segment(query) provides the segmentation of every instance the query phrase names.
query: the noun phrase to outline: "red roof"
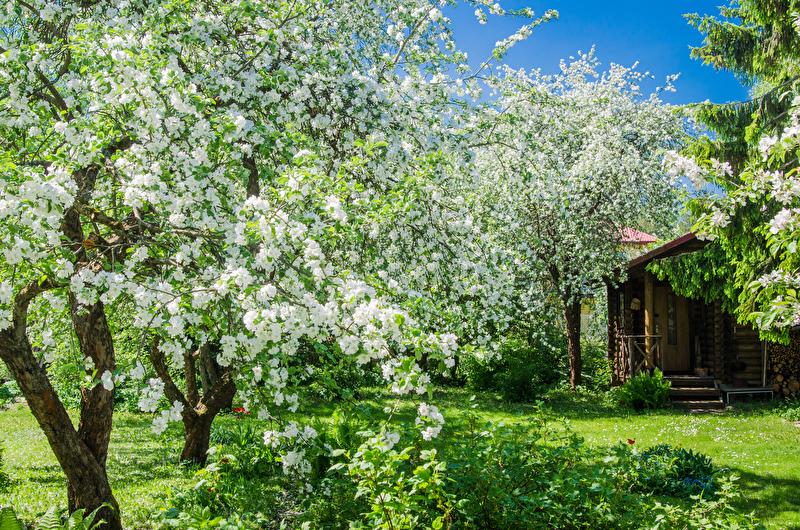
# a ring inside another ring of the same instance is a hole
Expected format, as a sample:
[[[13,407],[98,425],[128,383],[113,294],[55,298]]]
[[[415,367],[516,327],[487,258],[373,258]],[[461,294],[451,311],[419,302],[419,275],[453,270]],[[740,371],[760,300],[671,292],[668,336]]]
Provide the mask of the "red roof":
[[[621,240],[623,244],[628,244],[643,245],[653,243],[657,241],[657,237],[630,227],[625,227],[621,229]]]

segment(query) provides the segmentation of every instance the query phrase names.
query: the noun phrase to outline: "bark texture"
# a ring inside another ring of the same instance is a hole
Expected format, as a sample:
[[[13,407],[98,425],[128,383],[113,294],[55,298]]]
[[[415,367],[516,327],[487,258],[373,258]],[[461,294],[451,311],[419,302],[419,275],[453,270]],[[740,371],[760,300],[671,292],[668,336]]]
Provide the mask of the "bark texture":
[[[209,447],[211,427],[214,419],[218,413],[232,405],[236,389],[230,369],[220,367],[216,361],[216,349],[207,343],[195,351],[184,353],[184,371],[186,379],[186,393],[180,390],[171,375],[163,353],[159,348],[159,341],[157,336],[153,341],[149,356],[157,374],[164,384],[165,394],[171,402],[177,401],[183,404],[182,419],[184,426],[184,446],[181,453],[181,461],[199,465],[205,464]],[[198,375],[201,381],[202,395],[197,384]]]
[[[48,377],[46,370],[33,353],[26,331],[28,305],[35,296],[51,286],[44,284],[32,284],[22,290],[16,297],[12,327],[0,333],[0,356],[17,383],[67,478],[69,510],[84,508],[91,511],[105,504],[111,506],[101,510],[100,517],[107,522],[106,529],[122,530],[118,504],[112,493],[107,476],[105,465],[111,426],[111,412],[113,408],[113,394],[100,386],[83,392],[80,427],[76,430]],[[113,349],[107,349],[109,335],[104,335],[103,330],[108,331],[102,307],[92,310],[81,323],[87,325],[83,329],[92,334],[100,330],[99,340],[86,334],[86,345],[94,348],[95,355],[105,360],[105,366],[113,366]]]

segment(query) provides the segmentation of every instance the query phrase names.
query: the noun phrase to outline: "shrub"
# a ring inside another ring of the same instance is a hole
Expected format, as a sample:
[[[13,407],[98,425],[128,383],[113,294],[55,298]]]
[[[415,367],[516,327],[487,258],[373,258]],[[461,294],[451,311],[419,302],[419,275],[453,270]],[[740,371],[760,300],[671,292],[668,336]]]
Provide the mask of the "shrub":
[[[0,383],[0,409],[13,403],[16,398],[21,395],[17,384],[13,381],[7,381]]]
[[[618,392],[619,400],[625,405],[634,408],[635,410],[652,409],[662,407],[668,403],[671,383],[667,380],[663,378],[662,372],[656,368],[652,374],[643,372],[635,376],[624,383]]]
[[[583,368],[582,372],[583,382],[583,386],[593,391],[605,392],[611,388],[612,367],[608,357],[607,344],[601,341],[586,338],[582,343],[582,354]]]
[[[638,476],[637,484],[640,489],[648,493],[689,498],[693,495],[703,494],[707,496],[715,494],[717,490],[716,478],[717,472],[710,457],[693,451],[674,447],[667,444],[659,444],[639,453],[634,459]]]
[[[800,399],[786,399],[778,405],[777,410],[779,416],[786,420],[795,422],[800,421]]]
[[[459,374],[468,388],[481,391],[490,390],[499,392],[506,401],[519,402],[533,401],[544,391],[558,382],[562,378],[561,361],[558,354],[559,350],[545,339],[524,339],[516,337],[505,338],[499,348],[499,354],[491,359],[474,355],[465,355],[460,359]]]
[[[322,399],[326,401],[334,400],[339,401],[352,399],[357,396],[359,388],[374,386],[382,384],[382,379],[374,367],[359,364],[353,356],[340,354],[335,346],[321,342],[303,342],[296,358],[299,367],[314,366],[315,368],[306,385],[304,394],[310,399]]]
[[[276,521],[299,518],[318,522],[311,528],[346,528],[348,521],[356,520],[368,507],[364,500],[356,497],[356,484],[340,471],[330,471],[331,467],[344,461],[341,455],[333,457],[329,449],[333,447],[357,448],[364,438],[359,434],[363,426],[348,411],[336,410],[329,424],[315,424],[316,436],[313,447],[307,448],[306,455],[311,461],[311,473],[301,482],[284,473],[279,454],[264,444],[264,424],[245,421],[237,423],[235,427],[216,427],[212,430],[211,441],[214,446],[209,452],[209,464],[195,473],[195,485],[187,490],[173,490],[162,498],[162,505],[152,514],[151,521],[157,528],[210,528],[232,530],[271,528]]]
[[[166,507],[154,515],[154,526],[165,528],[217,528],[221,529],[288,528],[364,529],[369,528],[434,528],[475,530],[487,528],[698,528],[741,529],[758,527],[752,516],[736,513],[731,504],[738,494],[732,479],[713,467],[709,457],[669,446],[656,446],[642,452],[624,443],[605,448],[591,447],[564,422],[542,414],[523,425],[496,425],[469,414],[464,422],[447,426],[436,440],[420,443],[417,428],[389,434],[382,426],[370,431],[348,413],[340,412],[329,426],[317,426],[319,446],[328,448],[312,456],[312,473],[298,481],[283,474],[278,458],[246,428],[217,435],[229,442],[211,455],[211,463],[197,474],[197,483],[187,491],[173,493]],[[331,446],[345,449],[331,451]]]

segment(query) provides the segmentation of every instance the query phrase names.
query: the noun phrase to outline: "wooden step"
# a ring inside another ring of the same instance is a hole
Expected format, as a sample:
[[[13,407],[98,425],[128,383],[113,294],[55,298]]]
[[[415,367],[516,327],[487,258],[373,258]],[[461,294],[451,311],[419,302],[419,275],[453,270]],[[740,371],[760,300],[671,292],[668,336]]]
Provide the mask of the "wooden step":
[[[722,411],[726,408],[724,404],[721,400],[718,399],[714,400],[690,400],[672,401],[672,406],[685,409],[691,412],[715,412]]]
[[[719,399],[721,394],[717,388],[713,387],[673,387],[670,390],[670,398],[673,400],[712,399]]]
[[[709,376],[681,375],[671,375],[664,378],[671,382],[672,386],[682,388],[693,387],[714,388],[715,386],[713,377]]]

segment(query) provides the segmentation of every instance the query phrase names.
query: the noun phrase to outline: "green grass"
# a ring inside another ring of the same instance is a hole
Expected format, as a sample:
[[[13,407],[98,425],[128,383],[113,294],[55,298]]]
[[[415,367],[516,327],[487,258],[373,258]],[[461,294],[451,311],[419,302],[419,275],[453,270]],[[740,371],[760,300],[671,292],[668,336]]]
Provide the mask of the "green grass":
[[[157,438],[150,431],[148,418],[142,415],[127,413],[115,413],[114,426],[108,463],[108,472],[115,495],[121,506],[126,526],[139,524],[146,519],[157,496],[171,487],[190,485],[193,471],[177,465],[177,457],[181,442],[176,436]],[[66,482],[43,434],[27,407],[19,406],[0,412],[0,443],[5,449],[6,470],[13,482],[11,491],[5,494],[0,493],[0,504],[14,507],[22,519],[32,522],[51,506],[66,507]]]
[[[717,415],[695,415],[669,410],[638,414],[602,403],[596,396],[553,392],[545,398],[545,407],[553,414],[568,418],[572,428],[583,435],[590,444],[606,445],[632,439],[639,448],[666,442],[709,454],[717,465],[729,468],[738,474],[745,497],[738,508],[753,512],[770,528],[800,528],[800,429],[765,407]],[[109,459],[109,473],[127,528],[145,528],[148,515],[162,493],[173,487],[185,487],[191,484],[193,471],[176,464],[182,435],[177,427],[172,427],[164,437],[151,435],[149,416],[117,412]],[[65,481],[43,435],[27,408],[18,407],[0,412],[0,443],[6,448],[6,469],[14,482],[10,492],[0,495],[0,505],[13,505],[26,521],[32,521],[52,505],[66,505]],[[433,400],[445,413],[449,422],[457,422],[471,406],[480,415],[495,422],[524,423],[540,411],[536,405],[505,404],[491,395],[482,395],[470,402],[471,392],[449,391],[435,395]],[[379,416],[386,400],[381,391],[362,392],[360,404]],[[329,415],[335,408],[329,402],[315,409],[320,417]],[[228,416],[217,419],[220,425],[233,426],[238,420]],[[402,407],[402,415],[413,415],[413,403]]]

